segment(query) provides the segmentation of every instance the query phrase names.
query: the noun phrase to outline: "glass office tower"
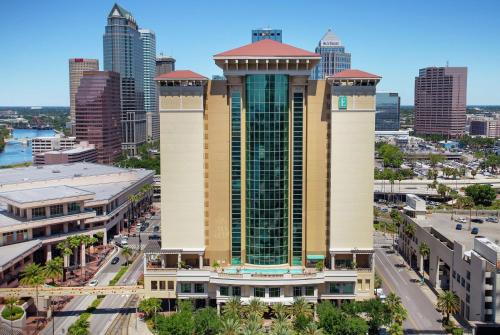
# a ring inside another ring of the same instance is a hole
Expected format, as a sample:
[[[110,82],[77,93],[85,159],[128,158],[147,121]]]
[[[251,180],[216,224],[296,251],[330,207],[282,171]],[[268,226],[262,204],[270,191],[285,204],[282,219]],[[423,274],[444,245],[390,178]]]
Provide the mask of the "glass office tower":
[[[148,141],[154,141],[159,140],[159,118],[157,106],[157,99],[156,84],[154,80],[156,72],[156,37],[154,32],[149,29],[139,29],[143,54],[144,72],[143,78],[144,92],[144,107],[146,115],[147,133],[147,137]]]
[[[327,32],[319,42],[318,46],[316,47],[315,52],[321,55],[321,61],[314,69],[312,73],[312,79],[317,80],[326,78],[340,72],[351,68],[351,54],[346,52],[341,40],[336,36],[334,32],[329,29]]]
[[[122,114],[121,118],[122,128],[122,149],[128,153],[134,155],[137,153],[137,147],[146,141],[146,117],[144,107],[144,69],[142,45],[137,24],[130,12],[115,4],[109,14],[103,40],[104,62],[104,70],[120,73],[121,81],[122,100],[121,104]]]
[[[376,118],[375,131],[395,131],[399,130],[400,126],[400,98],[398,93],[376,93]]]
[[[277,74],[246,75],[246,188],[247,192],[246,201],[246,240],[247,252],[246,259],[249,264],[262,265],[288,264],[288,171],[289,153],[288,76]]]
[[[252,30],[252,43],[262,40],[266,39],[270,39],[275,41],[282,42],[282,30],[280,29],[262,28],[260,29],[256,29]]]

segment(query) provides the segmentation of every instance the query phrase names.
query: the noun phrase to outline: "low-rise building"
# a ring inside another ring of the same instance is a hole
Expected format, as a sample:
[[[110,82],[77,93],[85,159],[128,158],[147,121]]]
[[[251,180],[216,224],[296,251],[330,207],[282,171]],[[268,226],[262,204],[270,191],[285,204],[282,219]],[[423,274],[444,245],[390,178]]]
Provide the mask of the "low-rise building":
[[[39,153],[56,150],[61,150],[70,149],[74,147],[77,142],[76,137],[70,136],[72,137],[67,137],[59,135],[54,136],[46,137],[36,137],[31,140],[32,154],[35,155]]]
[[[498,244],[500,237],[500,227],[498,223],[488,222],[470,225],[466,223],[457,222],[450,219],[450,214],[434,214],[418,215],[414,218],[404,214],[405,222],[414,226],[414,233],[402,224],[399,229],[398,249],[403,256],[413,268],[421,272],[433,287],[437,290],[450,290],[456,293],[460,300],[460,308],[459,315],[478,327],[487,326],[500,326],[500,248]],[[420,254],[420,246],[425,243],[430,249],[430,254],[425,257]],[[474,235],[470,229],[475,227],[479,229],[479,235]]]
[[[41,264],[61,253],[55,246],[60,242],[73,235],[94,235],[100,232],[103,236],[104,245],[115,234],[121,231],[132,216],[149,205],[153,195],[150,189],[146,192],[142,192],[144,185],[150,185],[153,181],[153,171],[141,169],[126,169],[89,163],[75,163],[5,169],[0,171],[0,256],[0,287],[12,287],[17,285],[18,274],[26,264],[33,261]],[[76,264],[80,258],[85,263],[85,257],[81,257],[84,249],[74,254],[73,260],[65,259],[67,265]],[[128,196],[141,193],[142,199],[131,204]]]
[[[37,165],[64,164],[80,162],[88,162],[93,163],[97,162],[97,151],[94,145],[87,142],[81,142],[73,148],[69,149],[48,151],[43,153],[36,154],[34,157],[34,164]]]

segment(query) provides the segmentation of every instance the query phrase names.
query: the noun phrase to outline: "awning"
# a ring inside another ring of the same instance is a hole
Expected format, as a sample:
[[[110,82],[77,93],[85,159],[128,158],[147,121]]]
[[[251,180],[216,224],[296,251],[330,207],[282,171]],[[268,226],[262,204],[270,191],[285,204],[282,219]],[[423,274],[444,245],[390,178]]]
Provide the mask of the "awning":
[[[323,255],[307,255],[307,260],[322,260],[326,257]]]

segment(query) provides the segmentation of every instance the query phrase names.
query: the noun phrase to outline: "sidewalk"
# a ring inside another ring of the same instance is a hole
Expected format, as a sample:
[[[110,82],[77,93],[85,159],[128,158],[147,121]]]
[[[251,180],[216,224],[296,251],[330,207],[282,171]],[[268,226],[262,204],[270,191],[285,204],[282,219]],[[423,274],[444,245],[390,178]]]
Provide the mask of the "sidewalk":
[[[147,326],[144,320],[139,320],[136,314],[137,313],[131,313],[131,316],[129,320],[128,327],[128,334],[131,335],[152,335],[152,333]]]

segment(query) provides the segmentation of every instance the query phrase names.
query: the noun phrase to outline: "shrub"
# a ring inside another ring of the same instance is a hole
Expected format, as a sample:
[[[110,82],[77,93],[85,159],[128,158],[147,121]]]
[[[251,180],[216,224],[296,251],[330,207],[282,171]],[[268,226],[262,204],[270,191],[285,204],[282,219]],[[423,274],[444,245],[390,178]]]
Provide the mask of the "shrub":
[[[13,306],[12,310],[9,306],[5,306],[5,307],[2,312],[2,317],[7,320],[12,321],[20,319],[24,313],[24,309],[18,306]]]

